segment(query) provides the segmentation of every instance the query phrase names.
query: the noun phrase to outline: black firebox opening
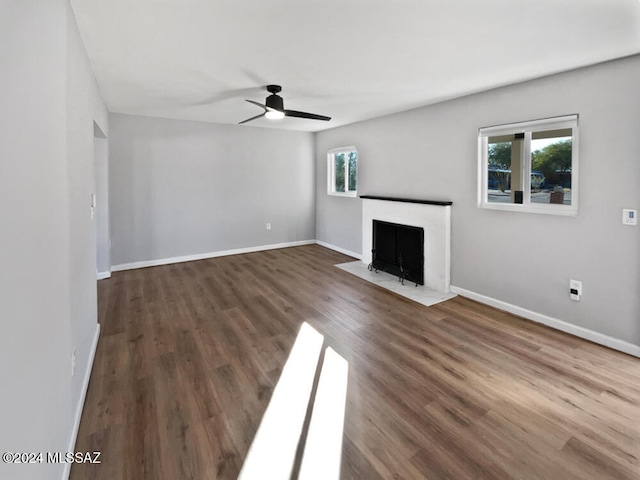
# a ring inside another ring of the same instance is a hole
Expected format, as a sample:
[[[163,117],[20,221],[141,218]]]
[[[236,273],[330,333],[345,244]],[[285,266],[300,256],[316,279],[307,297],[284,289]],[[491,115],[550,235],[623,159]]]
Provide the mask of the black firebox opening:
[[[377,220],[373,220],[373,233],[372,262],[369,269],[381,270],[397,276],[403,281],[408,280],[420,285],[424,285],[424,232],[423,228],[392,223]]]

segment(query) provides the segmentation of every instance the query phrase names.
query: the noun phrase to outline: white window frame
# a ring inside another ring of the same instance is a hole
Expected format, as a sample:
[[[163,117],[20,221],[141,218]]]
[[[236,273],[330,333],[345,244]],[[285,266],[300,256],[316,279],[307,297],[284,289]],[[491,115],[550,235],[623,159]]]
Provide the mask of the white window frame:
[[[488,209],[570,216],[576,216],[578,212],[578,145],[578,115],[563,116],[510,124],[480,128],[478,136],[478,207]],[[571,205],[531,203],[531,141],[533,132],[557,129],[568,129],[572,129],[572,157],[571,180]],[[524,156],[522,160],[523,182],[523,204],[488,202],[488,138],[494,136],[515,134],[524,132]]]
[[[328,150],[327,155],[328,172],[327,177],[327,195],[350,197],[356,197],[358,184],[357,177],[358,165],[356,165],[356,191],[348,191],[349,179],[349,168],[348,161],[345,161],[345,170],[344,174],[345,182],[345,192],[339,192],[335,190],[335,155],[341,153],[356,152],[357,160],[359,164],[359,155],[356,146],[349,146],[345,147],[341,147]]]

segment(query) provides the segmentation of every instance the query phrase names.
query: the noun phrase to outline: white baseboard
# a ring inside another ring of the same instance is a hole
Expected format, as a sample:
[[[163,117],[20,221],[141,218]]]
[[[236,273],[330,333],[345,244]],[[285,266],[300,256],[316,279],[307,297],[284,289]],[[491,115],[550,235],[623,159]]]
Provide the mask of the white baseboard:
[[[135,262],[116,265],[112,266],[111,271],[119,271],[178,263],[224,256],[241,254],[276,249],[305,245],[316,244],[316,240],[304,240],[299,241],[275,244],[252,247],[212,252],[154,260]]]
[[[327,248],[344,254],[361,260],[362,258],[362,254],[350,251],[334,245],[318,240],[314,242],[322,246]]]
[[[97,275],[97,280],[101,280],[103,279],[110,278],[111,276],[111,271],[106,271],[108,272],[98,272]]]
[[[89,356],[83,381],[81,393],[76,408],[74,423],[72,433],[67,451],[68,452],[74,452],[84,405],[88,388],[96,352],[100,334],[100,324],[96,324],[96,328],[93,341],[89,352]],[[65,463],[62,476],[62,480],[68,480],[70,473],[71,463]]]
[[[593,331],[564,321],[559,319],[535,312],[506,302],[455,286],[451,286],[451,291],[460,295],[479,302],[511,313],[564,332],[622,352],[636,357],[640,357],[640,346]]]

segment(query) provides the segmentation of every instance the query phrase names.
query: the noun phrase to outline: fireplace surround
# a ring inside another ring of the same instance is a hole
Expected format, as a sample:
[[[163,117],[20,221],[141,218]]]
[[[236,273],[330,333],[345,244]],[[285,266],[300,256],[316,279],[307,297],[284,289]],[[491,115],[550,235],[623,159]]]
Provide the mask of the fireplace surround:
[[[436,291],[446,293],[450,292],[451,221],[451,214],[452,202],[377,196],[369,195],[361,195],[362,202],[362,262],[368,265],[372,262],[373,236],[373,220],[420,228],[424,229],[423,255],[424,261],[424,286]]]

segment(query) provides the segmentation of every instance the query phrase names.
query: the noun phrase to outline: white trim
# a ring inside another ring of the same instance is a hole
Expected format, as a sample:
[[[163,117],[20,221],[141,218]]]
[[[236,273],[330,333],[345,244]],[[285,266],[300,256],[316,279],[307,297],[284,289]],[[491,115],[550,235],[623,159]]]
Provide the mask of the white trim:
[[[500,300],[477,293],[458,287],[451,285],[451,291],[460,295],[479,302],[525,318],[530,320],[593,342],[636,357],[640,357],[640,346],[618,339],[603,334],[592,330],[569,323],[559,319],[535,312]]]
[[[71,438],[66,452],[74,452],[85,400],[88,388],[100,334],[100,324],[96,324],[96,328],[93,341],[89,352],[89,356],[81,390],[81,394],[77,404]],[[62,480],[68,480],[70,473],[71,463],[65,463],[62,475]]]
[[[267,245],[220,251],[160,259],[127,263],[112,266],[112,271],[119,271],[156,266],[192,261],[231,255],[249,253],[267,250],[314,244],[317,242],[314,240],[298,241]]]
[[[478,205],[479,208],[490,210],[515,211],[524,213],[545,214],[563,216],[577,216],[577,208],[571,208],[574,206],[563,205],[528,203],[519,204],[503,203],[490,203],[489,202]]]
[[[328,192],[328,195],[339,197],[348,197],[353,198],[357,197],[357,191],[351,191],[347,192]]]
[[[106,271],[108,272],[98,272],[97,275],[97,280],[101,280],[103,279],[110,278],[111,276],[111,271]]]
[[[495,136],[514,133],[514,130],[529,131],[537,130],[541,127],[551,127],[560,129],[565,128],[574,128],[579,118],[578,114],[573,114],[569,115],[556,117],[551,117],[534,120],[486,127],[481,127],[481,130],[488,136]]]
[[[315,243],[326,248],[336,251],[355,258],[361,260],[362,260],[362,254],[347,250],[343,248],[324,242],[317,239]]]

